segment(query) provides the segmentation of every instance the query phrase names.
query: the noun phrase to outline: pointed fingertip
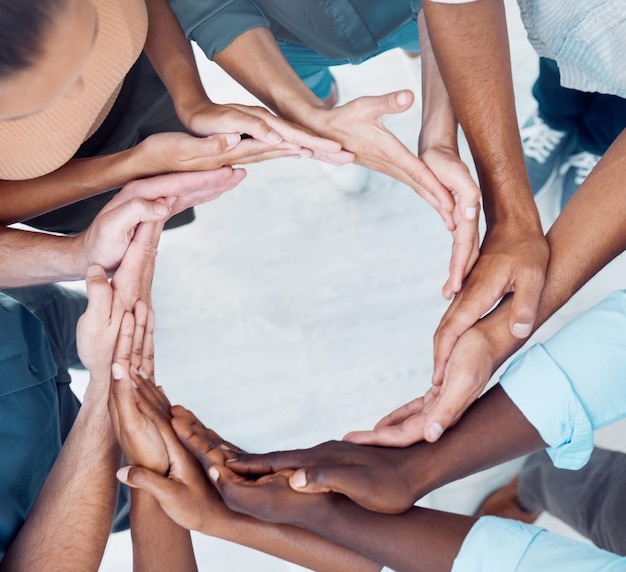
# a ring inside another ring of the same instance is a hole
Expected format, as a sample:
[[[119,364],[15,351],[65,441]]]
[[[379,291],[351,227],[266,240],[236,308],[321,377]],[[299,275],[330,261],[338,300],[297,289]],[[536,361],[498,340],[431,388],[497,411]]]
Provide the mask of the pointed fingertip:
[[[116,476],[119,481],[126,484],[128,481],[129,472],[131,467],[129,466],[124,466],[126,467],[122,467],[116,472]]]
[[[294,473],[290,478],[290,485],[295,489],[301,489],[307,486],[307,478],[305,470],[300,469]]]
[[[215,466],[211,466],[208,470],[208,475],[212,482],[216,483],[218,482],[220,477],[220,473],[217,467]]]

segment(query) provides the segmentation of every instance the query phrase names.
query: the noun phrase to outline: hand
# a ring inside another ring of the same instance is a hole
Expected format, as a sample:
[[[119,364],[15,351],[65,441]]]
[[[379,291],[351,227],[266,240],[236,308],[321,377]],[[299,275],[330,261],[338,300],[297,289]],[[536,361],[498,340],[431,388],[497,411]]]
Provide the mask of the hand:
[[[205,137],[198,137],[185,133],[175,132],[151,134],[141,144],[139,151],[143,154],[139,160],[143,161],[147,171],[153,173],[182,172],[216,170],[226,166],[253,163],[280,157],[312,157],[312,151],[287,142],[269,143],[252,138],[241,139],[240,135],[236,133],[218,134]]]
[[[142,405],[145,412],[154,417],[167,451],[169,462],[169,471],[166,477],[143,467],[132,466],[123,468],[118,471],[118,479],[129,486],[142,489],[153,495],[170,518],[183,527],[192,530],[197,530],[209,535],[220,536],[221,527],[232,520],[232,513],[225,505],[203,469],[193,456],[181,443],[169,423],[163,423],[160,415],[150,414],[151,408],[147,403]],[[217,435],[211,432],[202,446],[204,454],[217,464],[224,464],[226,451],[215,444],[223,443]],[[183,435],[188,421],[180,422],[181,417],[196,418],[178,405],[171,410],[174,415],[172,425],[177,428],[179,434]],[[236,450],[231,444],[226,447]]]
[[[480,395],[498,365],[496,358],[492,353],[493,344],[480,324],[470,329],[459,338],[447,363],[442,384],[430,388],[425,395],[414,400],[394,411],[379,421],[373,430],[348,433],[345,439],[353,443],[384,446],[404,447],[425,439],[430,442],[436,442],[446,429],[456,423],[464,412]]]
[[[478,215],[480,211],[480,190],[472,178],[466,166],[460,159],[456,149],[437,147],[430,147],[421,153],[420,157],[438,179],[450,192],[454,198],[455,204],[453,215],[455,227],[452,232],[453,238],[452,253],[449,268],[449,277],[443,288],[444,297],[450,299],[461,290],[462,284],[479,257],[479,244]]]
[[[88,268],[86,274],[86,284],[88,300],[87,309],[77,322],[77,349],[81,362],[90,373],[92,379],[109,380],[112,356],[124,312],[123,306],[116,301],[113,290],[107,279],[104,269],[95,265]]]
[[[402,513],[413,505],[416,499],[416,494],[412,486],[415,477],[404,462],[407,458],[406,450],[364,446],[342,441],[330,441],[309,449],[269,453],[262,455],[240,453],[226,462],[228,468],[241,476],[280,473],[288,469],[295,471],[289,478],[289,485],[298,492],[311,493],[336,492],[347,496],[353,501],[367,509],[383,513]],[[196,457],[202,456],[197,452]]]
[[[488,231],[483,243],[479,259],[457,295],[444,315],[434,335],[434,363],[433,384],[438,385],[442,383],[446,365],[459,338],[498,302],[506,294],[513,293],[508,320],[510,332],[516,338],[524,339],[530,335],[535,321],[549,257],[549,247],[541,231],[534,232],[526,228],[497,228]]]
[[[161,474],[166,474],[170,464],[168,454],[159,430],[152,420],[155,416],[160,416],[165,424],[169,423],[171,405],[163,393],[154,387],[154,346],[153,342],[154,322],[154,314],[142,301],[138,301],[133,314],[127,312],[123,318],[113,358],[111,388],[109,398],[109,409],[117,439],[128,463],[141,465]],[[151,418],[144,414],[141,408],[146,409],[145,403],[149,403]]]
[[[289,478],[293,472],[288,470],[264,476],[254,482],[232,472],[225,464],[227,458],[233,459],[246,453],[222,440],[216,433],[205,427],[190,411],[178,406],[172,409],[173,416],[172,425],[179,439],[185,447],[200,463],[219,492],[227,506],[236,512],[245,514],[267,522],[290,523],[295,524],[299,515],[306,514],[309,507],[317,504],[319,500],[307,495],[300,495],[289,488]]]
[[[455,203],[451,193],[444,187],[423,162],[404,146],[383,124],[383,115],[404,112],[412,106],[414,96],[411,91],[406,90],[377,97],[361,97],[335,109],[307,109],[307,116],[302,116],[298,121],[321,135],[340,142],[344,149],[353,152],[356,156],[355,162],[372,169],[386,174],[410,186],[438,212],[451,231],[456,227],[452,213]]]
[[[315,135],[283,119],[276,116],[263,107],[234,104],[217,105],[205,99],[192,110],[188,110],[182,119],[187,128],[194,134],[201,137],[205,137],[217,133],[230,133],[247,134],[256,140],[271,145],[266,148],[268,152],[282,142],[288,143],[306,153],[307,151],[317,157],[323,156],[326,160],[335,164],[344,164],[353,161],[354,155],[342,150],[339,143]],[[238,164],[245,163],[238,160]]]

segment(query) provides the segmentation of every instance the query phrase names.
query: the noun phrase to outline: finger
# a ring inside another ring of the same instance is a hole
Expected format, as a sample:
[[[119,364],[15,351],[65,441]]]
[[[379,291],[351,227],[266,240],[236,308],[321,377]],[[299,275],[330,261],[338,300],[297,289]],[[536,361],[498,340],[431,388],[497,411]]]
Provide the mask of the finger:
[[[375,426],[375,430],[380,427],[396,425],[403,422],[405,419],[422,411],[424,406],[424,397],[419,397],[398,408],[382,418]]]
[[[145,490],[154,496],[160,504],[164,504],[169,500],[176,497],[179,489],[180,485],[174,481],[143,467],[131,466],[127,466],[119,469],[116,474],[117,477],[120,482],[134,488]]]
[[[146,303],[139,299],[135,305],[134,313],[135,325],[131,345],[131,371],[138,372],[142,364],[143,348],[143,343],[147,321],[148,311]]]
[[[479,396],[472,391],[467,392],[462,384],[455,388],[449,386],[444,389],[433,403],[432,407],[424,417],[424,439],[429,442],[433,443],[437,441],[448,428],[455,424],[468,407]]]
[[[155,383],[154,339],[155,319],[155,314],[151,307],[148,311],[142,347],[142,352],[140,370],[139,372],[142,377],[148,381]]]
[[[396,447],[406,447],[424,439],[424,424],[425,418],[423,413],[419,413],[404,420],[401,424],[390,426],[385,426],[369,431],[359,431],[350,433],[343,439],[356,444],[385,446]]]
[[[205,470],[215,464],[224,464],[224,455],[223,451],[215,447],[215,443],[211,440],[207,438],[205,434],[197,432],[187,419],[182,417],[173,417],[171,421],[171,425],[177,437],[182,444],[201,464]]]
[[[434,371],[432,381],[432,385],[438,385],[442,383],[446,364],[459,337],[479,320],[502,296],[502,285],[492,281],[485,286],[480,284],[480,280],[472,283],[472,274],[470,274],[460,293],[456,296],[443,317],[434,335]],[[474,270],[478,268],[479,260]]]
[[[461,290],[462,284],[469,271],[478,257],[478,249],[477,245],[478,227],[477,221],[462,221],[457,222],[456,230],[453,233],[453,239],[452,254],[449,269],[449,277],[443,288],[444,297],[450,299]]]
[[[134,332],[134,318],[133,314],[129,312],[125,312],[122,319],[119,333],[113,355],[113,362],[118,364],[126,372],[130,372],[131,362],[132,343]]]
[[[298,450],[275,452],[263,454],[239,454],[234,458],[227,461],[228,467],[239,474],[244,475],[263,475],[277,472],[288,469],[298,469],[304,467],[308,467],[317,464],[321,460],[319,456],[315,454],[315,449],[310,450]],[[326,455],[322,459],[327,460]]]
[[[92,265],[87,269],[85,278],[88,302],[83,321],[93,325],[107,323],[111,319],[113,293],[105,272],[103,268],[97,265]]]
[[[528,337],[532,333],[532,329],[536,319],[540,298],[544,283],[545,277],[542,272],[537,272],[527,271],[526,275],[523,280],[515,280],[515,292],[513,296],[509,318],[510,331],[514,337],[523,339]]]

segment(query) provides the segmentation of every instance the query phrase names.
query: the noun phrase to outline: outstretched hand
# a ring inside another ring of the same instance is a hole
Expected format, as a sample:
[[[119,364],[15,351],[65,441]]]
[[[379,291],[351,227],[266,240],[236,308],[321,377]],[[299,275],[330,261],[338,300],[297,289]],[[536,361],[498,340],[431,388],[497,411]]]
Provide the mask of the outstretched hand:
[[[438,386],[433,386],[422,396],[402,406],[379,421],[373,430],[351,432],[344,438],[352,443],[398,447],[404,447],[423,440],[434,442],[440,438],[444,431],[456,423],[469,406],[479,397],[499,363],[493,355],[491,343],[480,327],[474,327],[463,334],[458,341],[446,366],[443,383]]]
[[[455,202],[453,196],[421,160],[404,145],[384,126],[383,119],[385,115],[401,113],[409,109],[413,103],[414,95],[409,89],[375,97],[361,97],[334,109],[316,109],[307,113],[307,117],[300,117],[298,121],[323,136],[341,143],[344,149],[355,154],[355,162],[369,168],[386,174],[408,185],[431,205],[441,216],[450,231],[455,229],[453,213]]]
[[[192,134],[203,137],[219,133],[228,134],[249,135],[267,155],[261,156],[257,154],[257,161],[272,158],[269,154],[274,150],[277,156],[309,156],[322,157],[329,162],[339,165],[352,162],[354,157],[351,153],[342,150],[340,143],[318,136],[275,115],[264,107],[235,104],[215,104],[206,100],[185,116],[185,124]],[[255,161],[245,160],[243,154],[239,160],[229,159],[228,164],[242,164]],[[243,142],[237,146],[243,146]]]

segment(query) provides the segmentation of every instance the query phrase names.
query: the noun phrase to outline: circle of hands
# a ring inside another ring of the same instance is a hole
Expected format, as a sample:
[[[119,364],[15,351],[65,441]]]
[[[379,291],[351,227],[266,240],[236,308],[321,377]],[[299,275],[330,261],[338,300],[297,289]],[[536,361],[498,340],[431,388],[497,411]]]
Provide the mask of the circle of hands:
[[[149,137],[150,148],[162,157],[184,157],[181,164],[171,164],[166,170],[188,172],[129,183],[102,211],[90,229],[80,237],[86,257],[89,307],[79,323],[79,351],[84,364],[95,377],[110,379],[109,410],[119,444],[129,466],[119,469],[118,478],[129,486],[146,490],[157,499],[163,510],[182,527],[210,532],[208,517],[235,511],[267,521],[297,524],[302,511],[337,501],[337,494],[305,494],[301,493],[338,493],[371,510],[395,514],[409,509],[421,494],[404,468],[398,449],[423,440],[436,442],[480,394],[499,362],[482,322],[491,318],[485,315],[500,299],[514,292],[504,304],[504,321],[509,332],[514,324],[533,324],[547,264],[546,238],[510,229],[489,229],[478,255],[478,219],[480,192],[458,155],[457,147],[424,149],[421,158],[410,152],[383,124],[384,114],[405,112],[413,103],[412,92],[403,91],[376,97],[364,97],[314,115],[315,134],[258,108],[230,105],[195,112],[187,125],[195,135],[161,134]],[[454,298],[435,335],[435,364],[432,387],[423,395],[386,416],[372,430],[349,433],[342,441],[331,441],[308,450],[251,455],[224,440],[183,407],[171,406],[162,388],[156,385],[154,369],[154,316],[150,306],[150,290],[159,236],[165,219],[189,207],[214,199],[239,184],[246,172],[231,166],[283,156],[315,157],[338,165],[353,161],[405,182],[437,210],[454,237],[449,277],[443,289],[444,297]],[[222,123],[235,126],[236,134],[212,134]],[[117,224],[116,241],[103,241],[105,230]],[[105,273],[120,265],[110,284]],[[174,143],[177,154],[162,153]]]

